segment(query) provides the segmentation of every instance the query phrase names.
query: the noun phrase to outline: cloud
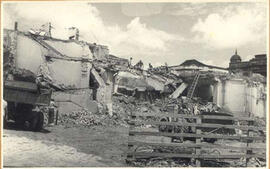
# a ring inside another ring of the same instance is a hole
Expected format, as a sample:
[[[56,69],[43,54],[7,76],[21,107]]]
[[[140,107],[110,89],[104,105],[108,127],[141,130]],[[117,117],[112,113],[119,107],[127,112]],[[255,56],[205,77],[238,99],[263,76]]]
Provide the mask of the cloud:
[[[4,27],[8,28],[12,28],[15,20],[19,22],[19,29],[25,31],[32,27],[37,27],[47,22],[50,22],[54,28],[52,31],[52,36],[57,38],[66,39],[67,37],[67,28],[74,26],[75,27],[79,28],[81,39],[91,42],[96,42],[100,44],[108,45],[112,54],[128,58],[132,56],[135,61],[149,57],[156,56],[160,54],[168,52],[170,44],[174,41],[182,40],[182,38],[168,33],[164,31],[152,28],[141,22],[139,17],[134,18],[126,25],[106,25],[100,16],[100,12],[92,4],[81,2],[33,2],[29,3],[4,3],[4,15],[6,16],[3,22]]]
[[[121,5],[121,10],[124,15],[129,16],[137,17],[140,16],[147,16],[156,15],[162,12],[163,6],[165,4],[157,3],[123,3]]]
[[[262,3],[248,3],[250,4],[232,5],[228,6],[220,12],[214,13],[209,14],[205,19],[200,19],[192,26],[192,31],[195,35],[193,41],[197,43],[203,43],[207,47],[217,49],[222,49],[239,47],[245,45],[249,43],[257,43],[261,42],[261,41],[265,43],[266,39],[266,24],[267,20],[266,13],[266,6]]]
[[[198,16],[203,15],[207,13],[208,13],[208,8],[206,8],[206,3],[179,3],[175,4],[171,7],[167,8],[165,11],[166,14],[176,16]]]

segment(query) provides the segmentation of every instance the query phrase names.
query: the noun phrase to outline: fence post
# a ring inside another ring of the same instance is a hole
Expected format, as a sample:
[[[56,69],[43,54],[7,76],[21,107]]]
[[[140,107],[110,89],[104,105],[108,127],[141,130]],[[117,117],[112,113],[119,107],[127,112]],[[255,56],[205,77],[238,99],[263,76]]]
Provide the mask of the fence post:
[[[247,140],[247,149],[249,147],[250,143],[254,142],[252,141],[254,140]],[[246,150],[246,155],[251,154],[252,154],[252,150]],[[248,130],[247,132],[247,136],[251,136],[252,130]],[[248,121],[248,126],[249,126],[253,125],[253,121]],[[246,158],[246,167],[248,167],[249,158]]]
[[[129,124],[129,128],[128,143],[128,149],[129,153],[130,151],[134,146],[134,145],[129,144],[130,138],[134,136],[134,134],[130,134],[130,130],[134,129],[135,127],[134,120],[135,122],[136,116],[132,114],[134,113],[132,112],[130,113],[131,119],[132,122]],[[134,155],[127,155],[126,162],[129,163],[134,159]]]
[[[202,122],[202,117],[200,116],[198,116],[197,120],[196,118],[196,123],[199,124],[203,123]],[[197,158],[196,159],[196,166],[199,167],[201,166],[201,159]],[[200,147],[196,147],[195,152],[196,150],[196,155],[200,155],[201,153],[201,149]],[[196,130],[196,134],[201,134],[201,129],[197,127],[194,129]],[[197,138],[196,139],[196,144],[200,144],[201,142],[201,137]]]

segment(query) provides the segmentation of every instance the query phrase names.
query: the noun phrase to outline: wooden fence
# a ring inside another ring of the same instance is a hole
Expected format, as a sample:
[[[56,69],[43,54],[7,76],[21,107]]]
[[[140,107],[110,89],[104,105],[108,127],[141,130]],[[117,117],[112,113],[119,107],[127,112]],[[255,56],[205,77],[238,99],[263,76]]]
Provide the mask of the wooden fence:
[[[127,154],[127,162],[129,162],[137,159],[157,157],[166,158],[188,158],[196,160],[196,166],[201,166],[201,161],[211,159],[245,159],[247,164],[250,158],[255,157],[255,158],[266,159],[266,136],[263,134],[267,128],[255,126],[253,118],[243,117],[238,118],[229,116],[205,115],[188,115],[169,113],[133,113],[130,123],[129,137],[128,144],[129,150]],[[184,153],[186,152],[159,152],[161,151],[143,152],[137,151],[139,147],[146,147],[146,146],[150,147],[154,150],[161,147],[170,147],[174,150],[180,147],[195,151]],[[176,137],[181,138],[192,138],[193,142],[188,142],[176,143],[169,141],[164,142],[150,141],[145,139],[150,136],[151,137],[159,136],[171,139]],[[174,132],[174,129],[170,132],[162,132],[157,129],[160,126],[181,126],[193,128],[193,132]],[[216,154],[204,154],[201,150],[205,148],[212,149],[222,149],[234,151],[238,149],[242,153]],[[204,139],[227,140],[236,140],[242,145],[238,146],[208,143],[204,142]],[[206,132],[203,129],[212,129],[212,131],[216,131],[220,129],[229,129],[235,131],[237,129],[238,133],[231,134],[226,133]],[[234,123],[228,124],[221,124],[205,123],[206,120],[230,120]],[[254,142],[264,145],[260,147],[254,147]],[[171,119],[167,121],[160,121],[161,118]],[[144,130],[152,128],[156,130]],[[243,134],[239,134],[240,131]]]

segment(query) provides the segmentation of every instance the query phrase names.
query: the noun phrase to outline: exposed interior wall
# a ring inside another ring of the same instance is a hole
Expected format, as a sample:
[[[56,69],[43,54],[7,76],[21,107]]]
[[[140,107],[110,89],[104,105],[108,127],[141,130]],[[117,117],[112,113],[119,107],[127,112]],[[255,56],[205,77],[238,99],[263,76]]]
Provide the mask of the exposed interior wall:
[[[75,42],[66,42],[60,41],[44,40],[45,42],[54,48],[61,53],[67,56],[74,57],[80,57],[85,56],[83,57],[93,58],[92,54],[88,46],[89,45],[83,44],[79,44]]]
[[[86,109],[94,113],[98,112],[98,107],[96,102],[91,99],[91,90],[89,89],[85,89],[81,90],[78,90],[70,92],[54,92],[52,97],[55,101],[58,107],[59,113],[66,113],[64,114],[70,113],[73,111],[78,111],[84,109]]]
[[[247,94],[246,111],[251,113],[254,116],[264,118],[266,117],[266,107],[267,103],[266,99],[263,95],[263,94],[265,91],[265,86],[262,84],[261,84],[257,86],[249,86],[247,89]]]
[[[52,59],[52,62],[47,62],[48,68],[49,66],[50,75],[56,82],[58,84],[63,84],[67,86],[73,86],[76,88],[89,88],[89,69],[91,68],[91,64],[89,63],[78,61],[71,61],[56,59]],[[43,47],[33,40],[23,35],[19,35],[18,37],[16,61],[15,62],[17,67],[27,69],[37,74],[39,66],[46,62],[43,56],[47,51]],[[66,45],[65,49],[67,48],[69,52],[73,55],[78,54],[77,57],[82,57],[82,47],[75,43],[66,43],[59,41],[55,41],[57,42],[53,42],[54,45],[61,44],[59,48]],[[68,46],[71,45],[71,48]]]
[[[95,101],[91,100],[91,93],[89,87],[89,83],[90,79],[89,75],[90,73],[89,71],[92,67],[91,63],[82,61],[70,61],[57,59],[53,59],[49,62],[43,57],[48,51],[39,44],[30,38],[22,34],[18,34],[16,58],[15,61],[16,67],[21,68],[27,69],[33,72],[33,73],[37,73],[40,65],[44,65],[48,66],[49,74],[56,83],[57,84],[63,84],[66,86],[72,86],[77,89],[84,89],[73,93],[61,92],[54,92],[53,96],[57,101],[59,108],[60,112],[70,112],[73,110],[81,110],[83,107],[93,112],[98,111],[97,105]],[[78,54],[81,58],[83,54],[83,50],[79,45],[75,44],[74,48],[67,45],[64,50],[68,50],[72,55]],[[69,101],[64,101],[69,98],[76,103],[81,104],[81,106],[77,105]],[[54,43],[63,43],[58,41]]]
[[[76,61],[68,61],[64,60],[54,59],[53,61],[47,64],[49,68],[51,75],[51,77],[55,80],[57,84],[63,84],[67,86],[73,86],[76,88],[88,88],[89,86],[89,71],[85,72],[82,72],[82,62]],[[88,70],[91,68],[91,64],[89,63],[85,63],[87,64],[87,68]]]
[[[214,87],[213,93],[214,93],[213,101],[219,106],[224,108],[231,112],[236,116],[247,116],[252,115],[250,116],[265,117],[266,115],[266,99],[263,99],[261,96],[262,91],[265,91],[265,86],[261,84],[257,86],[251,86],[247,84],[244,80],[227,80],[225,81],[221,81],[215,84]]]
[[[43,53],[43,47],[41,47],[38,43],[27,37],[23,35],[18,34],[17,41],[17,55],[15,60],[16,66],[16,67],[21,68],[27,69],[35,73],[38,71],[38,67],[42,64],[45,63],[45,59],[42,57]]]
[[[229,80],[231,81],[226,81],[225,88],[225,101],[223,106],[233,113],[240,116],[240,115],[248,115],[246,114],[245,114],[246,96],[246,87],[244,82],[239,80]]]

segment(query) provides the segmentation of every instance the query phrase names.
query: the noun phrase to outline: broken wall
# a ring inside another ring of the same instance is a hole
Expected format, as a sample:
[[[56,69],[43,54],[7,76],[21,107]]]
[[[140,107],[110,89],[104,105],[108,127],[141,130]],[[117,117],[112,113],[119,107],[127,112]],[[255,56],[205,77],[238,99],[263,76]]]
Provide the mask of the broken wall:
[[[15,67],[21,68],[29,70],[36,74],[37,74],[40,66],[46,66],[49,71],[48,75],[49,75],[57,85],[62,84],[65,86],[72,86],[77,90],[72,92],[67,91],[61,92],[54,92],[52,97],[55,99],[59,107],[60,112],[69,112],[73,110],[81,110],[83,107],[93,112],[97,112],[97,105],[95,101],[91,100],[91,91],[89,88],[90,73],[89,71],[92,65],[86,60],[79,61],[65,60],[65,58],[61,59],[57,59],[51,58],[49,62],[45,59],[44,55],[49,53],[46,49],[38,43],[29,37],[24,35],[23,33],[12,31],[4,31],[5,33],[6,41],[4,42],[6,46],[15,46],[16,48],[14,55],[15,59]],[[80,55],[76,57],[87,57],[84,53],[82,47],[81,49],[77,46],[75,51],[72,54],[73,47],[69,48],[68,43],[67,43],[65,48],[66,52],[69,50],[70,54],[75,56],[76,54]],[[12,45],[13,40],[16,34],[17,36],[16,45]],[[53,43],[61,43],[60,47],[65,44],[60,41],[57,41]]]
[[[67,114],[72,112],[75,111],[81,110],[82,108],[94,113],[98,112],[98,107],[96,101],[93,101],[90,96],[91,96],[91,90],[87,89],[83,89],[79,90],[76,90],[68,92],[53,92],[52,98],[54,99],[57,104],[59,113],[61,114],[63,113]]]
[[[246,106],[247,111],[253,113],[251,114],[257,117],[262,117],[266,118],[266,107],[267,103],[266,98],[266,89],[265,85],[261,84],[257,84],[259,85],[252,86],[248,86],[246,90],[247,92],[247,104],[246,102],[247,108]]]
[[[86,43],[70,41],[62,41],[58,40],[56,41],[48,40],[44,40],[45,42],[54,48],[59,52],[67,56],[74,57],[81,57],[83,56],[92,59],[93,57],[93,56],[87,44]]]
[[[96,90],[96,97],[95,95],[96,101],[97,101],[102,104],[105,108],[107,108],[109,114],[112,115],[112,102],[113,84],[113,72],[112,72],[109,70],[103,71],[99,73],[94,69],[96,68],[92,68],[91,71],[91,77],[94,78],[89,80],[94,80],[97,84],[98,82],[98,87],[95,87],[97,88],[92,90]]]
[[[261,96],[264,94],[262,94],[265,90],[265,86],[262,84],[256,86],[248,84],[244,80],[240,79],[232,79],[230,80],[220,81],[214,85],[213,93],[214,95],[213,100],[217,105],[226,109],[231,112],[236,116],[249,116],[250,113],[252,115],[250,116],[265,117],[266,115],[266,99]]]
[[[21,34],[18,34],[17,43],[17,50],[15,62],[16,62],[16,67],[21,68],[27,69],[35,73],[38,71],[39,66],[45,62],[45,60],[42,56],[44,51],[43,47],[39,45],[39,44],[28,37]]]
[[[62,59],[53,59],[49,62],[46,61],[44,57],[45,54],[49,52],[35,41],[28,37],[22,34],[19,34],[17,44],[16,65],[18,68],[22,68],[27,69],[35,73],[37,73],[40,65],[47,63],[48,68],[49,66],[50,75],[56,82],[58,84],[63,84],[66,86],[72,86],[75,88],[89,88],[89,71],[92,65],[88,62],[78,61],[74,61]],[[83,48],[78,45],[79,44],[73,43],[65,43],[60,41],[56,41],[51,43],[59,49],[64,46],[66,47],[61,50],[70,49],[64,52],[69,51],[72,56],[78,54],[77,57],[82,57],[83,52]],[[55,44],[61,44],[58,46]]]
[[[109,54],[109,50],[107,46],[100,45],[94,44],[88,44],[89,46],[89,48],[93,54],[93,57],[96,59],[106,59],[106,55],[107,57]]]
[[[55,59],[53,61],[47,64],[49,68],[51,77],[55,80],[57,84],[63,84],[66,86],[72,86],[75,88],[89,88],[89,71],[91,67],[91,64],[89,63],[83,63],[79,61],[71,61]],[[87,64],[86,65],[88,71],[87,72],[83,72],[83,68],[84,70],[85,68],[83,64]]]

